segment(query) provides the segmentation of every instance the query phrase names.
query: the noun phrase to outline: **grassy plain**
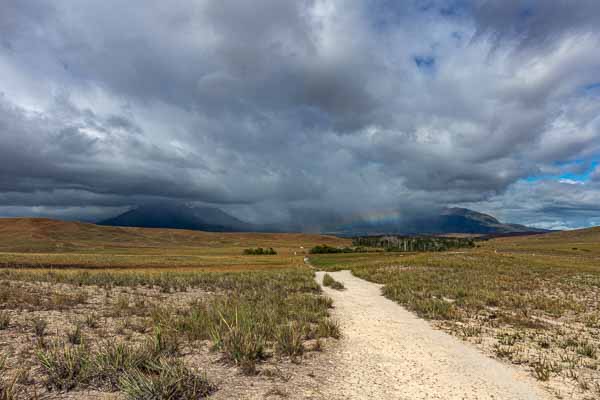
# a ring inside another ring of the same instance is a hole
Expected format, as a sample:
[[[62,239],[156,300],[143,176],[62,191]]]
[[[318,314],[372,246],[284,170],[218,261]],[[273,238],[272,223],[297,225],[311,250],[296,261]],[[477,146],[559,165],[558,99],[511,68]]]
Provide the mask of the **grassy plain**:
[[[285,394],[290,390],[314,387],[320,366],[326,363],[315,361],[325,355],[319,351],[340,335],[337,323],[329,318],[330,300],[322,295],[311,271],[303,264],[303,249],[325,242],[335,245],[347,245],[345,240],[315,235],[231,234],[107,227],[47,220],[0,220],[0,305],[0,400],[37,398],[74,399],[104,396],[137,400],[166,399],[235,398],[246,392]],[[265,256],[242,255],[244,248],[274,247],[278,254]]]
[[[329,236],[301,234],[237,233],[215,233],[181,230],[108,227],[72,222],[65,222],[46,219],[0,219],[0,267],[17,268],[85,268],[112,269],[151,268],[220,270],[224,271],[273,268],[286,268],[303,265],[303,251],[319,244],[327,244],[333,246],[348,246],[352,241]],[[248,256],[243,254],[246,248],[274,248],[278,255]]]
[[[600,391],[600,228],[526,237],[501,238],[479,243],[480,247],[471,250],[437,253],[402,254],[390,253],[311,255],[311,263],[318,268],[329,270],[351,269],[356,276],[385,285],[382,293],[444,329],[473,343],[489,354],[526,368],[561,398],[599,398]]]

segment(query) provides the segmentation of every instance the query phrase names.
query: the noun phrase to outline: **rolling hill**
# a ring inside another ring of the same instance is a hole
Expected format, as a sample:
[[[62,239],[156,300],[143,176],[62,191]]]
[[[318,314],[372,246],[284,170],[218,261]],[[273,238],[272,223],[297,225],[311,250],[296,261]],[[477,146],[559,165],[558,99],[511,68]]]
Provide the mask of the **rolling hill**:
[[[103,226],[87,223],[71,222],[40,218],[0,218],[0,252],[74,253],[153,253],[157,254],[174,253],[178,254],[215,252],[214,248],[236,248],[235,253],[239,255],[244,247],[274,247],[291,248],[306,247],[324,243],[332,245],[348,245],[350,241],[330,236],[295,233],[251,233],[247,232],[237,233],[210,232],[176,229],[157,229]]]

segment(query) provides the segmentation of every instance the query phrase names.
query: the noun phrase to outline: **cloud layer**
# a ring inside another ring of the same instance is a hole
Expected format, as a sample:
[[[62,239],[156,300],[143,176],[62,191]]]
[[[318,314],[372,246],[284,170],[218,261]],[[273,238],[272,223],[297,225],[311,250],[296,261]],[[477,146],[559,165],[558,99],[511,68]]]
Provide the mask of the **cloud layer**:
[[[232,0],[95,2],[7,1],[0,18],[0,215],[54,215],[73,218],[96,219],[141,202],[159,198],[215,204],[253,221],[270,222],[395,210],[406,212],[458,203],[489,211],[511,221],[560,226],[585,226],[597,222],[600,186],[596,164],[600,151],[600,11],[597,1],[427,1],[258,0],[246,3]]]

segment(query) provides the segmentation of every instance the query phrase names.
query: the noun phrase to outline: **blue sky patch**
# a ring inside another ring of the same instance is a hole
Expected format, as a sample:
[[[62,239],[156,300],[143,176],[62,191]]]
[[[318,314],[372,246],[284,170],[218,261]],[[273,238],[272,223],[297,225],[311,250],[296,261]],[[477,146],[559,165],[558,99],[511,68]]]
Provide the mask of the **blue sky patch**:
[[[430,56],[417,56],[413,57],[415,63],[418,68],[425,71],[430,72],[435,66],[436,61],[434,57]]]

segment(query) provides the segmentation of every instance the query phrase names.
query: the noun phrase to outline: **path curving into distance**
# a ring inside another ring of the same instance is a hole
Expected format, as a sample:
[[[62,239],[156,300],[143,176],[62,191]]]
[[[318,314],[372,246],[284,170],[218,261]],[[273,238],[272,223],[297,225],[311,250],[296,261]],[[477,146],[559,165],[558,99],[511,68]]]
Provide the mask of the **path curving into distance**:
[[[419,399],[462,400],[486,399],[523,400],[551,399],[535,379],[524,372],[486,356],[467,344],[448,334],[432,328],[428,322],[417,317],[396,303],[381,296],[381,286],[355,277],[348,271],[328,273],[345,285],[346,290],[340,291],[324,288],[325,293],[334,300],[334,317],[340,321],[344,335],[332,366],[332,374],[322,389],[323,399],[342,399],[415,400]],[[324,272],[317,272],[316,278],[321,285]]]

